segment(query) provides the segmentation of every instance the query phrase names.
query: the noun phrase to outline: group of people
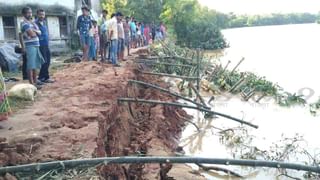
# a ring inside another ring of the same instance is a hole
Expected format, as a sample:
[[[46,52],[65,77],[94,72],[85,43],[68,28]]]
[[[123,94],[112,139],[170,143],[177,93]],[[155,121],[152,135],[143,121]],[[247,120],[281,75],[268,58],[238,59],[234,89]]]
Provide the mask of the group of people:
[[[29,7],[24,7],[22,10],[23,20],[21,23],[20,42],[25,59],[24,58],[24,63],[26,71],[27,79],[28,77],[30,83],[34,85],[39,89],[46,83],[53,83],[54,81],[50,79],[49,71],[50,61],[51,55],[49,47],[49,36],[48,31],[47,24],[45,20],[45,11],[42,9],[37,10],[37,18],[33,21],[32,14],[32,9]],[[37,70],[41,69],[38,77]]]
[[[136,21],[134,17],[124,17],[121,12],[114,13],[108,19],[108,12],[103,9],[101,17],[97,20],[93,19],[87,6],[81,7],[82,13],[77,19],[77,27],[83,52],[82,61],[97,60],[99,54],[101,57],[101,61],[110,63],[117,67],[120,66],[118,61],[125,61],[125,49],[127,49],[127,55],[130,56],[130,49],[145,46],[156,40],[163,40],[166,36],[166,29],[163,23],[157,28],[153,22],[151,25]],[[45,83],[53,83],[54,81],[50,79],[49,68],[51,59],[49,45],[49,35],[45,11],[42,9],[37,10],[37,18],[33,21],[32,10],[29,6],[22,9],[23,20],[21,24],[20,41],[24,58],[26,73],[30,83],[40,89]],[[40,69],[39,76],[36,72]]]
[[[110,63],[117,67],[120,67],[119,61],[125,61],[124,54],[127,49],[127,55],[130,56],[130,49],[146,46],[156,40],[163,40],[166,36],[166,29],[163,23],[161,23],[158,29],[152,22],[151,26],[142,22],[137,22],[134,17],[124,17],[121,12],[111,14],[110,19],[108,19],[108,12],[103,9],[101,17],[97,20],[93,19],[90,14],[90,10],[86,5],[81,8],[83,14],[77,18],[77,27],[83,52],[83,61],[94,60],[98,60],[98,55],[102,56],[100,61]]]

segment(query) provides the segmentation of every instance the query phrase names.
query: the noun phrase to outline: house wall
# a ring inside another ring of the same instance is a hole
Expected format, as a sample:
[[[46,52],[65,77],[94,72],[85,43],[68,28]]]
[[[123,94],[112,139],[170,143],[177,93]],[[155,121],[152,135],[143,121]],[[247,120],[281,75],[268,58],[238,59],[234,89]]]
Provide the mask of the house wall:
[[[0,16],[0,40],[4,40],[4,34],[3,25],[2,16]]]
[[[47,22],[49,31],[49,35],[50,39],[60,39],[60,30],[59,21],[58,17],[49,16],[51,17],[47,17]]]
[[[53,5],[58,5],[66,7],[70,9],[74,9],[75,7],[75,0],[42,0],[41,1],[37,0],[8,0],[2,3],[9,5],[17,5],[34,4],[38,4],[50,6]],[[80,0],[76,0],[77,1],[82,1]]]

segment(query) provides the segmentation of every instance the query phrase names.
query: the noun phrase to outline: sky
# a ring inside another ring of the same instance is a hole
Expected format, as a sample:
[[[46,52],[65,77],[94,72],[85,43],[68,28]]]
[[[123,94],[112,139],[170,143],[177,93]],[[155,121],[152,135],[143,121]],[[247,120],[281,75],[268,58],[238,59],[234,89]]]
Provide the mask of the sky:
[[[233,12],[237,14],[260,14],[279,13],[302,12],[318,13],[320,10],[320,0],[198,0],[201,4],[207,6],[211,9],[214,9],[218,11],[227,13],[229,12]]]

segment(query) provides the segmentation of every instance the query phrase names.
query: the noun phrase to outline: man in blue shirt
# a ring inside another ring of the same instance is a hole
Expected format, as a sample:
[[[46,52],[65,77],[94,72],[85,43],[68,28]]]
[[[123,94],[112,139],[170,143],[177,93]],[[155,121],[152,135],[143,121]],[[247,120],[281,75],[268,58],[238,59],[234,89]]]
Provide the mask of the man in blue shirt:
[[[50,79],[49,71],[50,61],[51,63],[51,58],[49,46],[49,36],[48,32],[47,23],[45,19],[45,12],[43,9],[39,9],[37,12],[37,19],[35,22],[38,26],[41,32],[41,35],[38,35],[39,39],[40,47],[40,51],[43,57],[45,62],[44,63],[41,67],[41,69],[39,75],[38,80],[45,83],[53,83],[54,81]]]
[[[132,45],[131,43],[131,48],[136,48],[137,42],[136,43],[137,36],[136,38],[137,34],[137,29],[136,22],[133,17],[132,20],[130,24],[131,37],[131,41]]]
[[[83,6],[81,9],[82,11],[82,15],[78,17],[77,22],[77,30],[79,31],[80,39],[81,44],[83,49],[83,61],[88,61],[89,45],[89,32],[92,26],[91,22],[90,11],[88,7],[87,6]]]

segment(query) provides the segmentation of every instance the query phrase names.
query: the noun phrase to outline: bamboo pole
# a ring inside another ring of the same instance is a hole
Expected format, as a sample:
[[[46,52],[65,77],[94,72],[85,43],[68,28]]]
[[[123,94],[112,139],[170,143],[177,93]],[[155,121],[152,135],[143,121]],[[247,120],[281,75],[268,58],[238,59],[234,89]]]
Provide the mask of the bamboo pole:
[[[163,105],[179,107],[184,108],[194,109],[216,115],[232,120],[252,127],[257,129],[259,127],[249,122],[244,121],[234,117],[221,113],[213,111],[208,109],[189,105],[180,103],[166,102],[153,100],[149,100],[133,98],[118,98],[118,103],[123,102],[131,102],[142,103],[155,104],[159,104]]]
[[[244,56],[233,69],[231,72],[232,75],[235,70],[236,72],[236,70],[239,66],[245,59]]]
[[[195,77],[184,76],[174,75],[162,73],[154,73],[150,72],[140,71],[140,73],[148,75],[164,76],[169,77],[184,79],[189,80],[196,80],[199,78]]]
[[[0,167],[0,174],[22,172],[27,172],[29,173],[42,171],[56,169],[63,169],[74,168],[78,166],[86,167],[90,167],[102,164],[108,165],[109,164],[130,164],[153,163],[164,163],[183,164],[187,163],[202,164],[214,164],[221,165],[240,166],[259,167],[263,167],[288,169],[318,173],[320,173],[320,166],[313,166],[294,163],[289,163],[273,161],[251,160],[230,159],[214,158],[192,157],[135,157],[132,156],[128,157],[107,157],[97,158],[81,159],[73,160],[57,161],[42,163],[38,163],[15,166]]]
[[[145,59],[149,60],[152,60],[161,58],[164,59],[170,59],[175,57],[171,56],[167,56],[161,57],[158,56],[154,57],[149,57]],[[140,59],[144,59],[145,58],[138,58]]]
[[[221,73],[222,74],[226,71],[228,67],[231,62],[230,59],[228,62]]]
[[[175,92],[172,92],[169,90],[155,85],[140,81],[134,80],[129,80],[128,83],[133,83],[145,86],[156,89],[160,91],[164,92],[168,94],[179,98],[192,103],[198,106],[199,106],[210,109],[210,108],[205,105],[203,105],[194,101],[193,101],[188,98],[182,96]]]
[[[152,60],[148,61],[144,61],[146,60],[142,61],[136,61],[133,63],[147,63],[159,65],[175,66],[180,67],[189,67],[190,68],[194,66],[191,65],[177,64],[168,63],[156,62]]]
[[[268,95],[265,93],[264,93],[255,101],[258,103],[265,97]]]
[[[197,49],[197,89],[199,93],[200,91],[200,51],[201,50]]]
[[[206,104],[204,100],[198,90],[194,87],[192,83],[189,83],[189,87],[195,92],[198,97],[200,101],[203,105],[204,107],[208,107],[210,109]]]
[[[245,78],[241,78],[235,85],[234,83],[234,87],[233,85],[230,90],[229,91],[229,92],[233,92],[235,90],[241,85],[242,85],[245,80]]]

